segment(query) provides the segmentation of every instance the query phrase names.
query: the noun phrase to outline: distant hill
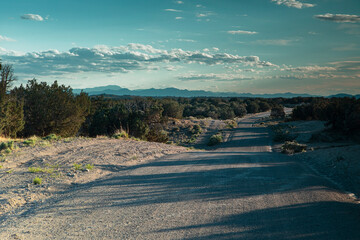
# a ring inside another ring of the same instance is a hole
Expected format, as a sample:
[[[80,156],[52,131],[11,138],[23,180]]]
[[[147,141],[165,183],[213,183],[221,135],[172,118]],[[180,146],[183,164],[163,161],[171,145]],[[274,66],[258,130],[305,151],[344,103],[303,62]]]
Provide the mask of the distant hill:
[[[72,90],[77,94],[83,91],[87,93],[91,96],[98,95],[104,95],[127,96],[137,96],[160,97],[250,97],[273,98],[284,97],[282,98],[303,97],[314,97],[313,95],[305,94],[284,93],[268,94],[256,94],[246,93],[224,92],[215,92],[199,90],[183,90],[175,88],[156,89],[154,88],[149,89],[131,90],[115,85],[104,86],[91,88],[79,89]]]
[[[335,98],[333,97],[337,98],[350,97],[355,97],[356,99],[360,99],[360,94],[356,95],[352,95],[343,93],[340,93],[338,94],[328,96],[328,98]]]

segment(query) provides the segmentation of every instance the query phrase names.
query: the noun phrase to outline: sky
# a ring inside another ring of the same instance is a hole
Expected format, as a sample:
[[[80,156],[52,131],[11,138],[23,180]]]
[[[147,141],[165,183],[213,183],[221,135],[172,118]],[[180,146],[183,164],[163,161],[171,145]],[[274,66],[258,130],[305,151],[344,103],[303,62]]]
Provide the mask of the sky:
[[[163,0],[61,0],[12,0],[2,2],[0,12],[0,58],[2,62],[13,65],[18,85],[35,78],[39,81],[51,83],[56,80],[62,84],[69,85],[73,88],[83,88],[108,85],[116,85],[131,89],[164,88],[173,87],[181,89],[245,93],[278,93],[287,92],[326,95],[338,93],[360,94],[360,0],[354,0]]]

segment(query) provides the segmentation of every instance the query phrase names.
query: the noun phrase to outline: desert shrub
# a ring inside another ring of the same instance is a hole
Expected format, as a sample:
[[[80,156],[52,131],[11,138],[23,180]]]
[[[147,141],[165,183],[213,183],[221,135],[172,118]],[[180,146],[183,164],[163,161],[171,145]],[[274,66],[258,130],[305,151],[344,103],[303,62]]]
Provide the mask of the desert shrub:
[[[226,128],[232,129],[237,127],[238,125],[236,121],[234,120],[230,120],[226,121]]]
[[[360,99],[350,98],[334,98],[330,99],[320,98],[316,98],[311,102],[307,104],[300,105],[293,109],[292,116],[292,120],[318,120],[327,121],[327,126],[329,126],[333,129],[346,134],[353,135],[360,133]]]
[[[223,138],[221,134],[219,133],[216,134],[211,136],[207,145],[209,146],[213,146],[218,144],[222,142],[223,140]]]
[[[25,124],[24,120],[23,103],[21,100],[17,100],[15,97],[6,95],[6,98],[1,100],[0,103],[0,135],[5,136],[5,137],[16,138],[20,132],[24,129],[24,124]]]
[[[232,119],[236,117],[236,116],[233,109],[229,106],[227,105],[223,105],[225,106],[220,107],[219,112],[219,116],[220,114],[219,118],[223,120],[230,119]]]
[[[78,164],[74,163],[73,166],[75,170],[82,170],[83,169],[82,164]]]
[[[23,144],[27,146],[35,146],[40,140],[41,139],[35,136],[32,137],[27,139],[23,141]]]
[[[248,113],[258,113],[260,111],[260,107],[258,103],[254,101],[248,101],[246,108],[247,112]]]
[[[176,119],[182,118],[183,114],[184,107],[181,105],[176,101],[172,99],[163,99],[161,102],[163,110],[162,115],[165,117],[178,118]]]
[[[94,164],[86,164],[85,167],[85,169],[89,170],[93,170],[94,166]]]
[[[37,167],[30,167],[28,168],[29,172],[34,173],[53,173],[54,171],[54,169],[41,168]]]
[[[202,129],[200,125],[196,124],[197,125],[193,125],[191,132],[192,134],[197,135],[201,134],[202,133]]]
[[[259,102],[259,107],[261,112],[265,112],[271,109],[271,107],[269,103],[264,101],[260,101],[262,102]]]
[[[303,144],[299,144],[298,142],[294,141],[287,141],[283,144],[282,149],[282,153],[291,154],[302,152],[305,152],[307,149],[307,145]]]
[[[9,141],[7,142],[2,142],[0,145],[0,151],[10,149],[8,150],[13,150],[14,148],[14,141]]]
[[[33,179],[33,184],[36,185],[40,185],[42,182],[42,178],[36,177]]]
[[[274,134],[273,137],[273,141],[278,142],[290,141],[294,140],[297,136],[290,133],[290,127],[287,125],[272,125],[274,126],[270,126]]]
[[[43,136],[43,140],[50,141],[55,141],[61,139],[61,137],[56,135],[57,134],[50,134],[48,135],[44,137]]]
[[[129,138],[129,137],[128,133],[123,130],[119,130],[117,131],[113,134],[112,138],[118,139],[123,138]]]
[[[24,112],[25,126],[22,132],[23,136],[29,136],[33,135],[42,136],[46,136],[52,133],[66,137],[73,136],[77,133],[89,112],[90,101],[88,97],[85,93],[81,93],[75,96],[72,92],[72,88],[60,85],[55,81],[51,86],[44,82],[39,83],[34,79],[29,81],[25,87],[21,86],[13,89],[12,92],[18,99],[24,101]]]
[[[152,142],[157,142],[166,143],[169,139],[168,134],[169,133],[164,130],[163,130],[161,126],[157,125],[152,127],[149,132],[146,136],[146,140]]]
[[[24,126],[23,101],[16,98],[13,94],[9,94],[11,86],[16,79],[12,65],[6,64],[2,64],[0,60],[0,135],[7,137],[16,138],[18,133],[23,130]]]
[[[283,118],[285,117],[285,113],[284,108],[282,105],[278,105],[271,108],[271,110],[270,117],[275,118]]]

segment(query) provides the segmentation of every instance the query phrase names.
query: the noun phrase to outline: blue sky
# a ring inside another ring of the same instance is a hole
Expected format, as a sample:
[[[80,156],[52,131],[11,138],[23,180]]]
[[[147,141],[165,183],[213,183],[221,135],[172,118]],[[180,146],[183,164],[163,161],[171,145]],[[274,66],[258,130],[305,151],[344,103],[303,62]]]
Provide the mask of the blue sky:
[[[353,94],[360,92],[360,0],[184,0],[180,1],[164,0],[119,0],[85,1],[13,0],[3,2],[0,11],[0,57],[3,62],[13,64],[19,84],[33,78],[51,83],[55,80],[75,88],[83,88],[113,84],[132,89],[177,87],[181,89],[261,93],[293,92],[325,95],[342,92]]]

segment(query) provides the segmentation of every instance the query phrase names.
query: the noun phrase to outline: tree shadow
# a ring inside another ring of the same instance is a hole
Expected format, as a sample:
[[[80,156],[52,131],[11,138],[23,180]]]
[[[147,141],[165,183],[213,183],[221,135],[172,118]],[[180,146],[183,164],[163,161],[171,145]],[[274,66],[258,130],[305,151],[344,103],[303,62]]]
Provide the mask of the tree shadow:
[[[184,230],[197,233],[200,235],[187,238],[188,239],[246,239],[250,240],[267,239],[288,239],[297,240],[314,239],[319,240],[360,239],[360,223],[359,225],[360,209],[356,204],[327,201],[325,202],[318,202],[299,204],[274,208],[269,208],[247,212],[248,213],[237,214],[224,217],[217,221],[203,224],[186,226],[175,228],[163,229],[158,232],[167,232]],[[218,229],[207,234],[200,234],[200,232],[206,232],[206,229]]]

